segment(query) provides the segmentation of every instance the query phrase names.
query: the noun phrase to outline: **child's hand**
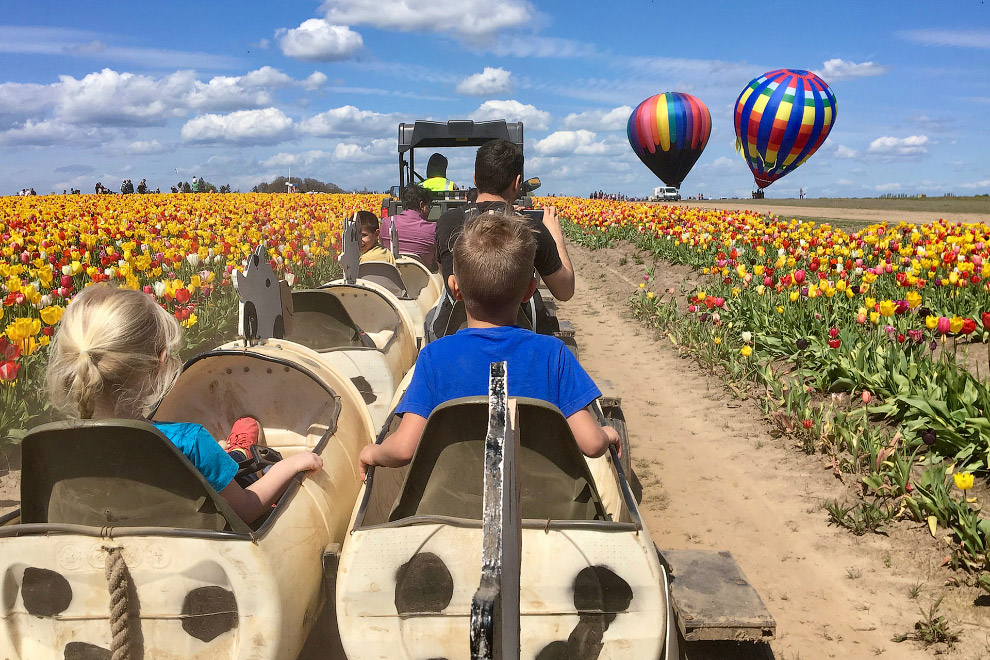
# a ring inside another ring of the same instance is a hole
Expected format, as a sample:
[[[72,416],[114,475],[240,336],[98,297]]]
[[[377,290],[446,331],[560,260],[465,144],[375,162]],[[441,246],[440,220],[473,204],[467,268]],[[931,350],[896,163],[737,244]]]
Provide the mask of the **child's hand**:
[[[362,482],[366,481],[367,475],[368,467],[375,465],[374,460],[374,449],[375,445],[369,444],[362,449],[359,455],[359,463],[360,477]]]
[[[608,440],[608,443],[616,446],[617,457],[622,458],[622,448],[621,439],[616,429],[610,426],[606,425],[603,429]]]
[[[290,462],[293,469],[293,473],[298,472],[314,472],[322,469],[323,465],[323,459],[314,453],[310,452],[304,452],[294,455],[285,460]]]

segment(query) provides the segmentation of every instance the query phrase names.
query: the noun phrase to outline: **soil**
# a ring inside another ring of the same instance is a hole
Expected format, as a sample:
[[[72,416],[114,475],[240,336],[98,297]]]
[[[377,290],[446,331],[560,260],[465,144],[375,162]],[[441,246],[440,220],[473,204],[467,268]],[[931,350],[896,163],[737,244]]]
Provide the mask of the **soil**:
[[[760,204],[759,200],[745,200],[693,201],[688,200],[672,204],[687,206],[737,211],[743,209],[765,211],[784,218],[810,218],[840,221],[852,221],[858,224],[871,224],[885,221],[891,224],[902,222],[922,224],[936,221],[943,218],[953,222],[985,222],[989,219],[987,213],[958,212],[946,209],[920,210],[909,210],[826,207],[815,205],[815,200],[794,201],[794,205]]]
[[[659,548],[729,550],[777,621],[777,639],[770,645],[777,659],[854,658],[927,658],[936,652],[958,659],[990,657],[990,609],[976,604],[986,602],[976,587],[946,587],[947,580],[965,581],[967,576],[940,567],[948,548],[915,522],[899,522],[888,528],[889,536],[870,534],[859,537],[831,525],[821,504],[830,499],[853,501],[856,475],[845,475],[845,482],[836,479],[826,458],[803,453],[797,440],[774,436],[754,400],[740,400],[715,376],[676,349],[665,335],[661,338],[630,317],[626,300],[636,291],[651,257],[628,245],[591,252],[570,246],[578,280],[575,298],[560,305],[559,316],[573,323],[582,363],[597,381],[610,381],[612,393],[621,397],[636,476],[643,486],[642,512]],[[961,637],[952,649],[943,644],[924,649],[917,641],[891,642],[894,635],[912,633],[922,612],[944,595],[939,613],[949,617],[950,629]],[[656,291],[679,286],[691,271],[657,263]]]

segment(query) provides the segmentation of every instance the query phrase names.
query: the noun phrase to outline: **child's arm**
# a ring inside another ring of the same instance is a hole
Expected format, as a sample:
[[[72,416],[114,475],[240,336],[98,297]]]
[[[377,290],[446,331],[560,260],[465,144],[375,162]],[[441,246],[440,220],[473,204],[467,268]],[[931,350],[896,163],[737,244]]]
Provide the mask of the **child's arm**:
[[[301,452],[276,463],[260,478],[245,490],[235,481],[231,481],[220,493],[240,518],[249,524],[264,514],[281,495],[289,484],[293,476],[299,472],[308,472],[320,470],[323,466],[322,458],[311,452]]]
[[[359,460],[361,478],[363,482],[367,475],[367,467],[375,465],[389,467],[399,467],[409,463],[419,443],[428,419],[414,413],[405,412],[399,425],[395,432],[385,438],[381,444],[373,444],[365,446],[360,453]]]
[[[616,430],[610,426],[600,426],[597,421],[587,409],[582,409],[566,419],[580,450],[587,456],[592,458],[601,456],[607,451],[610,444],[614,444],[620,458],[622,453],[621,441]]]

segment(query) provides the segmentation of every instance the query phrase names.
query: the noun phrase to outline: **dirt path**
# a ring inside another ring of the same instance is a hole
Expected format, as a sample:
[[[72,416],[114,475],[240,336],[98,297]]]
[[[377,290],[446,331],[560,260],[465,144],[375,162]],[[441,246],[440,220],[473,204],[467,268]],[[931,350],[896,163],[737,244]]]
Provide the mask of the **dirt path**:
[[[625,302],[638,286],[644,266],[620,265],[620,248],[590,252],[573,247],[570,251],[578,274],[577,295],[560,306],[560,316],[574,323],[582,362],[596,380],[610,380],[621,398],[633,449],[633,467],[644,486],[643,512],[656,543],[662,548],[705,548],[731,551],[778,621],[778,639],[771,645],[777,659],[853,658],[882,657],[905,659],[932,657],[914,642],[892,643],[892,635],[910,632],[919,617],[918,605],[930,606],[948,574],[934,562],[933,541],[911,525],[892,533],[892,538],[874,535],[858,537],[829,525],[821,501],[849,494],[848,488],[823,469],[823,457],[803,455],[788,440],[771,437],[755,402],[735,400],[716,378],[703,372],[693,361],[679,357],[669,341],[657,341],[645,327],[629,318]],[[977,658],[986,655],[986,614],[955,625],[970,632],[948,657]],[[972,611],[970,596],[960,597],[962,611]],[[908,597],[913,584],[922,583],[916,600]]]
[[[703,208],[709,208],[725,210],[736,210],[747,209],[770,213],[786,218],[798,217],[805,218],[818,218],[838,220],[848,220],[867,223],[874,223],[884,221],[895,224],[901,221],[918,224],[930,223],[944,218],[953,222],[967,222],[976,223],[989,221],[987,214],[973,213],[962,213],[939,211],[914,211],[862,209],[827,207],[817,207],[812,199],[792,206],[763,205],[742,200],[706,201],[682,201],[674,204]]]

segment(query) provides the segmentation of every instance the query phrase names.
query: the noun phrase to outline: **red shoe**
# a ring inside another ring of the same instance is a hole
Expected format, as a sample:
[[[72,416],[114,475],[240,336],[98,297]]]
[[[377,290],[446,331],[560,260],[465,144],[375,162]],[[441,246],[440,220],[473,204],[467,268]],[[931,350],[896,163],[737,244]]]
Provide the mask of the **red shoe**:
[[[234,422],[232,429],[227,438],[227,452],[239,449],[247,449],[253,445],[257,445],[263,437],[263,430],[258,421],[252,417],[242,417]]]

